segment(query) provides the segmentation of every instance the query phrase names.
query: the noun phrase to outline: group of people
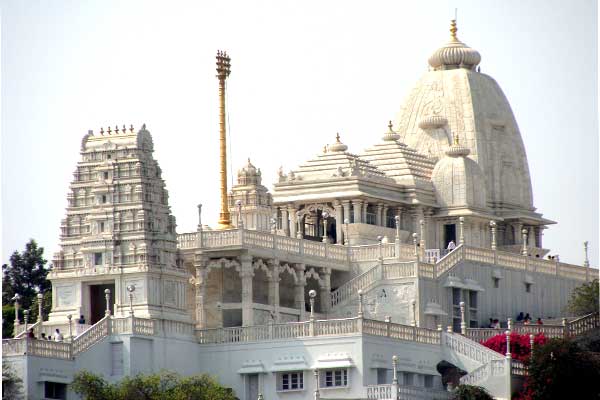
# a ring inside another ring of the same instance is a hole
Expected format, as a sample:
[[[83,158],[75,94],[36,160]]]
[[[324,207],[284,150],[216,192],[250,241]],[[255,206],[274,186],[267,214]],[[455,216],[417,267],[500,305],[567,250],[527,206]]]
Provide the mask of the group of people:
[[[55,331],[55,335],[53,339],[49,334],[47,337],[45,333],[41,333],[40,338],[40,340],[46,340],[50,341],[54,340],[55,341],[60,342],[64,341],[64,337],[63,335],[58,328]],[[27,338],[33,339],[37,339],[34,333],[33,328],[29,328],[27,334]]]
[[[56,328],[54,338],[53,338],[49,334],[47,337],[45,333],[41,333],[40,338],[38,339],[42,340],[55,341],[60,342],[64,341],[64,337],[63,335],[58,328]],[[29,328],[26,337],[32,339],[37,339],[34,333],[34,332],[33,328]],[[76,322],[79,324],[85,324],[85,319],[83,315],[80,315],[80,317]]]
[[[532,324],[532,319],[529,313],[524,314],[523,312],[520,312],[516,318],[516,322],[519,323],[523,323],[524,325],[528,325]],[[543,325],[543,320],[539,317],[538,316],[536,323],[538,325]]]

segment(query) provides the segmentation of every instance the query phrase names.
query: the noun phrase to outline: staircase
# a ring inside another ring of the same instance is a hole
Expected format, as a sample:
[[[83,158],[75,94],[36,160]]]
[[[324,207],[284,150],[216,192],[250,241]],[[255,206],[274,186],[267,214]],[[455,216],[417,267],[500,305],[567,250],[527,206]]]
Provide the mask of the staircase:
[[[396,262],[377,264],[361,274],[348,281],[335,290],[331,292],[331,304],[332,308],[346,304],[350,301],[358,299],[358,291],[366,291],[379,281],[386,279],[392,279],[412,277],[416,277],[418,265],[417,261],[408,261],[406,262]]]

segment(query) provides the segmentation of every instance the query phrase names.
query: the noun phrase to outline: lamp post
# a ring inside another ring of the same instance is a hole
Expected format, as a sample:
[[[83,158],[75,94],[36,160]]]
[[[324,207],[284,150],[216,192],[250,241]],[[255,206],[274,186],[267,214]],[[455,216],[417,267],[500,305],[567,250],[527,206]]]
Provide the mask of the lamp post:
[[[324,228],[322,242],[325,243],[329,242],[328,241],[327,236],[327,218],[329,217],[329,213],[326,211],[325,210],[322,214],[323,222],[323,230]]]
[[[491,233],[491,249],[493,250],[497,250],[496,235],[497,224],[494,220],[490,221]]]
[[[301,221],[302,217],[300,213],[301,212],[296,212],[297,227],[296,232],[296,237],[297,239],[301,239],[303,238],[301,230]]]
[[[506,339],[506,358],[509,359],[511,358],[510,347],[510,333],[512,333],[508,330],[505,331]]]
[[[105,315],[111,315],[110,304],[110,288],[109,290],[108,288],[104,290],[106,302],[106,306]]]
[[[235,203],[238,210],[238,227],[239,229],[243,229],[244,227],[242,217],[242,202],[241,200],[237,200],[236,203]]]
[[[12,299],[14,300],[15,308],[15,316],[14,325],[15,327],[20,325],[20,323],[18,313],[20,304],[18,303],[21,297],[18,293],[14,295]]]
[[[317,294],[315,290],[310,290],[308,294],[309,294],[310,310],[310,320],[313,321],[314,319],[314,306],[316,294]]]
[[[134,284],[131,284],[127,286],[127,290],[129,293],[130,312],[130,314],[133,318],[134,315],[133,304],[133,298],[135,289],[136,289]]]
[[[358,291],[359,300],[358,311],[358,317],[361,318],[363,317],[363,292],[360,288]]]
[[[25,326],[24,329],[26,333],[28,326],[28,322],[29,310],[24,310],[23,315],[24,313],[24,324]]]
[[[72,314],[68,314],[67,317],[67,318],[69,322],[69,341],[72,341]]]
[[[349,226],[349,222],[350,222],[348,218],[347,218],[345,219],[344,220],[345,229],[344,238],[344,245],[348,246],[349,244],[349,230],[348,232]]]
[[[586,241],[582,244],[584,244],[584,248],[585,256],[583,265],[586,269],[586,282],[590,281],[589,280],[589,269],[590,265],[588,255],[588,241]]]
[[[315,369],[314,372],[315,387],[314,396],[314,400],[318,400],[320,399],[319,384],[320,386],[319,379],[319,373],[318,369]]]
[[[43,295],[40,288],[40,292],[37,294],[38,306],[38,314],[37,321],[41,322],[40,323],[43,321],[42,308],[43,299]]]
[[[415,258],[418,260],[418,247],[417,245],[418,235],[417,233],[413,233],[412,236],[413,239],[414,253]]]
[[[521,233],[522,233],[522,242],[523,240],[522,252],[521,252],[523,256],[527,256],[528,255],[527,242],[527,233],[528,233],[526,229],[523,229]]]
[[[202,230],[202,220],[201,216],[202,212],[202,204],[198,204],[197,206],[198,210],[198,224],[197,228],[199,232],[200,231]]]
[[[466,330],[465,311],[465,302],[462,301],[458,304],[460,305],[461,321],[460,328],[461,326],[461,333],[462,335],[466,335]]]
[[[219,300],[216,304],[217,311],[218,317],[218,322],[219,328],[221,328],[223,327],[222,304]]]
[[[529,335],[530,343],[530,357],[534,356],[533,355],[534,347],[534,335],[532,334]]]

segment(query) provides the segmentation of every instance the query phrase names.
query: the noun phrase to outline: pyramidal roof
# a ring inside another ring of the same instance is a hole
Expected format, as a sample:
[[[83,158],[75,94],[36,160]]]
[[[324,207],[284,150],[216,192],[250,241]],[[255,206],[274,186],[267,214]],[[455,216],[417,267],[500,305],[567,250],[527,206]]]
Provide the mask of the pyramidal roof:
[[[399,184],[409,184],[413,185],[420,181],[430,181],[435,162],[424,155],[420,154],[414,149],[409,147],[405,144],[398,141],[399,135],[393,132],[391,121],[388,126],[389,130],[383,135],[383,141],[365,150],[360,157],[392,179]]]
[[[361,177],[391,183],[394,182],[374,165],[358,156],[347,151],[348,147],[341,142],[338,134],[336,137],[336,142],[325,147],[323,153],[301,165],[287,176],[288,181],[298,180],[307,181],[311,180],[328,179],[335,177]]]

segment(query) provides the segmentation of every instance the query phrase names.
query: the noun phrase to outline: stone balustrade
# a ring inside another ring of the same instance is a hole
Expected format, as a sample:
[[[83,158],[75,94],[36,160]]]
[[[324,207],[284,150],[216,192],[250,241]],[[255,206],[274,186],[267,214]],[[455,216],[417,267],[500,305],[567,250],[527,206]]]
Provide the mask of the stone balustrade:
[[[445,391],[422,387],[410,386],[403,386],[395,384],[382,384],[380,385],[370,385],[366,387],[366,398],[369,400],[447,400],[452,398],[452,393]]]
[[[366,319],[359,317],[340,319],[318,320],[280,324],[274,324],[258,326],[223,328],[204,329],[196,331],[198,342],[202,344],[219,344],[253,342],[317,336],[337,336],[359,334],[387,337],[420,343],[440,345],[440,332],[435,330],[374,320]]]
[[[529,325],[521,324],[516,324],[512,326],[512,331],[521,334],[532,334],[536,335],[541,333],[547,338],[565,338],[579,335],[600,327],[600,318],[599,313],[592,313],[573,320],[563,325],[557,325],[547,324],[541,325],[533,324]],[[467,328],[466,333],[466,337],[476,342],[482,342],[487,340],[492,337],[500,334],[504,334],[505,329],[482,328]]]

